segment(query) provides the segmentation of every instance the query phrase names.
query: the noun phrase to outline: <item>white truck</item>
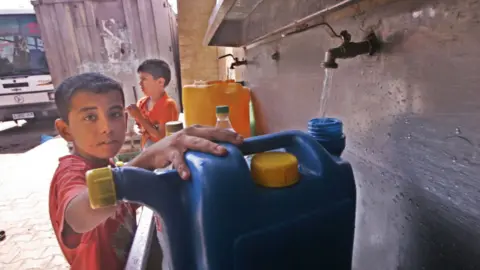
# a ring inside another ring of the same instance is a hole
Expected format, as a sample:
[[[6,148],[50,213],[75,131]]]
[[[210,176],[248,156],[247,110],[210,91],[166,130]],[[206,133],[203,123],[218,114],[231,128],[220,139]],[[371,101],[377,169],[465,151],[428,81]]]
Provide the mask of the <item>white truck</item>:
[[[10,121],[43,119],[48,118],[53,118],[57,116],[56,107],[54,101],[54,88],[46,59],[43,42],[40,36],[40,31],[33,8],[29,9],[5,10],[0,10],[0,121]]]

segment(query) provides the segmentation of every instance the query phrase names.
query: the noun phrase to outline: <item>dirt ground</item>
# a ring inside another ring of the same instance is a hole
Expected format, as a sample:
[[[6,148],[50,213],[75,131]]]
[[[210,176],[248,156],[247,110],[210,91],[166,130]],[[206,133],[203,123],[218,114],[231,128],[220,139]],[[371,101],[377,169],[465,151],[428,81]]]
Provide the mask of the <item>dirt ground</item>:
[[[34,122],[33,123],[22,121],[17,125],[13,122],[0,122],[0,154],[16,154],[23,153],[39,145],[42,134],[52,136],[56,136],[57,134],[55,130],[53,120],[48,121],[44,121]]]

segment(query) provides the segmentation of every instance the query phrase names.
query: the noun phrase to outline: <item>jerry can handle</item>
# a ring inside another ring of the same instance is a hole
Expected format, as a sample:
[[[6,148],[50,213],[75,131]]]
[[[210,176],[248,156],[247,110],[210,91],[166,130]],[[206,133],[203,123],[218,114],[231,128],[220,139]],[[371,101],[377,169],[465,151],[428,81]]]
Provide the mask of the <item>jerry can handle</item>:
[[[115,184],[116,194],[117,200],[122,200],[140,202],[145,205],[160,205],[164,207],[165,203],[158,203],[158,201],[170,202],[170,204],[177,202],[179,194],[180,194],[181,186],[185,185],[187,181],[183,181],[176,170],[166,170],[159,173],[139,168],[131,167],[120,167],[112,169],[113,177]],[[162,208],[158,210],[162,213]]]
[[[238,147],[244,155],[248,155],[282,148],[293,147],[300,147],[301,142],[297,138],[302,138],[311,143],[316,143],[309,135],[303,132],[299,131],[287,131],[279,133],[257,136],[246,139],[243,144]]]
[[[301,131],[286,131],[280,133],[264,135],[248,138],[239,148],[243,155],[249,155],[273,150],[281,148],[285,148],[286,151],[295,155],[299,161],[299,165],[310,170],[311,172],[321,173],[324,168],[332,167],[334,163],[332,157],[313,137],[306,133]]]

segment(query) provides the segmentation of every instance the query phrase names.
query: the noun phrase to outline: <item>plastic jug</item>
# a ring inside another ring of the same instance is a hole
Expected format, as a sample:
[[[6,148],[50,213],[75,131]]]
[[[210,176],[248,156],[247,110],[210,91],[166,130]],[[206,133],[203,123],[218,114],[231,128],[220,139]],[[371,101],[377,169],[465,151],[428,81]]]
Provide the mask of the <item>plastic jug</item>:
[[[142,169],[125,167],[108,169],[111,179],[109,185],[105,173],[87,173],[87,182],[92,201],[108,202],[107,194],[99,195],[97,187],[112,186],[111,192],[115,199],[139,202],[150,207],[161,215],[169,249],[173,270],[222,270],[231,269],[246,270],[285,269],[308,270],[313,269],[350,270],[353,245],[356,193],[352,169],[349,163],[331,155],[307,133],[296,131],[289,131],[249,138],[240,148],[224,143],[229,153],[225,158],[198,152],[186,152],[186,159],[192,176],[190,181],[181,180],[175,170],[158,174]],[[244,155],[263,152],[282,148],[296,160],[298,178],[287,187],[268,188],[255,183]]]
[[[250,90],[237,83],[232,80],[226,81],[216,81],[206,82],[200,81],[196,82],[192,85],[187,85],[182,88],[182,98],[185,122],[186,126],[197,124],[209,126],[215,126],[216,122],[216,116],[215,112],[216,106],[224,105],[228,105],[230,109],[230,118],[234,130],[246,138],[250,136],[250,109],[249,105],[250,99]]]

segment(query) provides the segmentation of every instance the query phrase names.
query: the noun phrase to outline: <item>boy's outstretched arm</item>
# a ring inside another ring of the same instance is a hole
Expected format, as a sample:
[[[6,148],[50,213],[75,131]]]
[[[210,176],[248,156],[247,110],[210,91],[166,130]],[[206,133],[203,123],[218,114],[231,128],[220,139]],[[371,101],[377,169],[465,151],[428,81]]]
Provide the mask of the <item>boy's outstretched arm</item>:
[[[68,204],[65,210],[65,221],[75,233],[85,233],[90,231],[102,223],[111,216],[115,214],[116,206],[107,207],[98,209],[91,209],[90,204],[87,187],[85,186]]]

